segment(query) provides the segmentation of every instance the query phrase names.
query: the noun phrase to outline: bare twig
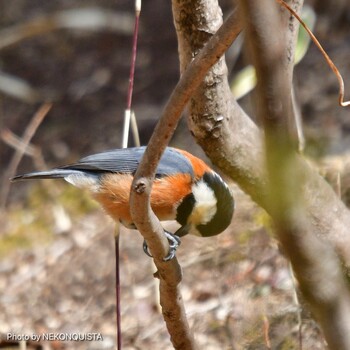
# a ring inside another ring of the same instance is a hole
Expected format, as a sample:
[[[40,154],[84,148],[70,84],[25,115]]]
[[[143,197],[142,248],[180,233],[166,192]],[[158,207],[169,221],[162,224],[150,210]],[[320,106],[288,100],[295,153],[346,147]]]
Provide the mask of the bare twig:
[[[13,133],[8,129],[3,129],[0,134],[0,136],[3,142],[9,146],[17,150],[25,155],[32,157],[35,157],[39,151],[38,148],[30,143],[26,144],[22,141],[23,140]]]
[[[40,170],[47,169],[47,166],[43,157],[42,153],[41,148],[31,144],[32,143],[25,144],[21,138],[14,134],[8,129],[5,129],[0,132],[0,137],[6,144],[15,149],[32,158],[34,163],[35,169]]]
[[[122,348],[122,341],[121,318],[121,290],[120,285],[121,287],[120,280],[120,227],[119,223],[115,223],[114,237],[115,245],[115,261],[116,273],[115,275],[116,279],[115,283],[116,301],[116,309],[117,339],[117,350],[121,350]]]
[[[131,59],[129,80],[129,84],[127,94],[127,102],[124,114],[124,122],[122,140],[122,148],[127,148],[129,141],[129,135],[130,123],[134,134],[138,135],[137,129],[136,118],[134,114],[131,110],[131,105],[132,101],[134,80],[137,48],[137,43],[139,24],[141,9],[141,0],[135,0],[135,19],[133,35],[132,55]],[[115,229],[115,248],[116,270],[116,312],[117,334],[117,350],[122,350],[121,312],[120,304],[121,300],[120,277],[120,226],[117,222]]]
[[[139,22],[141,10],[141,1],[136,0],[135,5],[135,16],[134,29],[133,36],[132,53],[130,69],[129,82],[127,98],[127,103],[126,107],[129,111],[131,108],[133,92],[134,81],[135,69],[136,62],[137,48],[138,34],[139,26]]]
[[[4,175],[3,183],[1,187],[0,198],[0,208],[4,208],[6,204],[10,186],[9,178],[15,175],[18,166],[22,158],[25,153],[25,149],[34,135],[37,129],[43,121],[52,106],[53,105],[49,103],[44,103],[38,110],[34,115],[31,121],[28,125],[23,135],[21,143],[21,148],[17,149]]]
[[[131,125],[131,129],[135,146],[140,146],[141,144],[140,138],[139,131],[137,123],[136,115],[135,115],[134,111],[131,111],[131,119],[130,121]]]
[[[286,253],[290,259],[302,292],[323,330],[330,349],[350,349],[350,298],[349,291],[345,283],[340,262],[335,253],[334,248],[317,237],[319,229],[305,211],[305,205],[307,201],[302,190],[306,185],[307,180],[302,164],[296,154],[293,143],[288,131],[288,115],[294,112],[291,106],[291,86],[285,76],[285,69],[282,62],[286,51],[286,46],[283,36],[285,28],[281,26],[279,14],[275,4],[268,0],[241,0],[240,4],[247,24],[247,34],[251,48],[252,58],[256,69],[257,77],[258,106],[257,113],[264,125],[266,154],[269,183],[269,207],[275,223],[278,236]],[[269,33],[275,33],[273,39]]]
[[[269,333],[270,326],[268,318],[266,315],[263,315],[263,329],[265,344],[267,348],[267,349],[271,349],[271,343]]]
[[[0,134],[1,139],[7,144],[19,152],[28,156],[32,158],[36,170],[48,169],[46,164],[40,148],[29,143],[26,143],[20,138],[7,129],[3,129]],[[57,232],[65,232],[69,230],[71,226],[71,221],[64,208],[60,205],[56,203],[53,203],[52,213],[55,220]],[[43,182],[43,185],[51,198],[55,198],[58,196],[59,192],[58,188],[50,186],[47,182]],[[8,186],[8,192],[9,190],[10,182],[5,174],[4,182],[4,186]],[[6,200],[4,205],[6,205]],[[12,173],[10,177],[13,175]]]
[[[282,0],[276,0],[276,1],[291,12],[295,18],[297,18],[300,23],[308,33],[315,44],[321,52],[325,59],[327,63],[330,67],[336,76],[338,80],[339,88],[339,97],[338,101],[340,106],[345,107],[350,105],[350,101],[345,101],[344,103],[344,82],[342,76],[337,68],[318,40],[312,32],[298,14],[286,3]]]

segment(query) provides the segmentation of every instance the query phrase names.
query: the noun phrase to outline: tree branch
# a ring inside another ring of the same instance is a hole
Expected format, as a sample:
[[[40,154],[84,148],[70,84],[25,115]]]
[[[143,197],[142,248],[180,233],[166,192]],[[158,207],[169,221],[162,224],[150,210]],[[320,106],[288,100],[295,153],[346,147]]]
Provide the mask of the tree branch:
[[[238,35],[241,29],[237,14],[233,13],[208,44],[211,49],[198,56],[189,66],[187,71],[182,75],[169,100],[155,129],[133,181],[130,199],[132,217],[135,224],[146,240],[155,262],[160,280],[161,303],[163,315],[175,349],[194,349],[195,345],[187,323],[179,287],[181,280],[181,270],[176,258],[167,263],[162,260],[168,253],[169,245],[163,234],[163,229],[151,209],[150,204],[150,195],[155,172],[159,161],[172,136],[182,112],[194,91],[200,84],[207,71],[219,58],[231,44]]]
[[[192,98],[190,104],[189,126],[197,141],[212,161],[217,166],[239,184],[242,189],[271,214],[271,209],[267,200],[267,179],[261,132],[241,108],[232,96],[227,79],[227,70],[223,57],[217,64],[210,70]],[[309,163],[303,157],[297,157],[305,177],[305,191],[304,195],[307,202],[305,209],[313,225],[318,228],[318,235],[331,245],[335,247],[346,267],[350,269],[350,237],[348,232],[350,225],[350,213],[329,185]],[[193,34],[194,30],[201,32],[205,26],[216,24],[213,20],[203,23],[206,13],[221,13],[214,8],[219,6],[215,0],[205,2],[206,8],[199,7],[201,1],[192,1],[190,7],[185,0],[173,0],[173,11],[179,45],[179,52],[185,52],[181,60],[181,71],[185,74],[184,70],[193,57],[199,51],[198,47],[204,46],[210,35],[205,37]],[[292,54],[291,47],[293,40],[287,39],[289,50],[284,65],[287,80],[291,81],[291,70],[292,60],[288,59]],[[213,52],[221,52],[218,48],[206,45],[197,55],[202,57],[210,56]],[[190,12],[195,8],[203,8],[201,14],[190,16]],[[301,5],[301,1],[294,1],[294,5]],[[195,43],[194,38],[202,41]],[[206,28],[206,33],[213,31]]]
[[[155,170],[162,153],[173,133],[181,112],[195,89],[200,86],[191,102],[191,113],[189,124],[198,141],[216,164],[238,182],[243,189],[256,201],[271,212],[267,199],[267,179],[265,171],[261,134],[257,127],[241,109],[231,95],[227,81],[225,65],[223,59],[210,71],[203,84],[199,86],[206,72],[220,57],[236,37],[241,29],[241,23],[234,13],[208,42],[205,48],[199,51],[200,45],[194,51],[199,55],[190,63],[192,55],[181,55],[182,76],[169,101],[158,124],[142,163],[136,176],[131,195],[134,221],[148,242],[158,268],[162,286],[172,296],[165,298],[171,308],[172,298],[178,298],[177,284],[180,280],[177,273],[171,273],[178,268],[177,261],[165,264],[161,260],[167,253],[168,245],[162,233],[163,231],[153,214],[149,205],[149,196]],[[320,236],[337,248],[347,266],[350,266],[347,229],[350,224],[350,215],[325,181],[302,158],[298,158],[307,178],[305,193],[307,200],[307,212],[312,223],[319,228]],[[191,52],[191,40],[185,36],[191,32],[183,29],[183,25],[196,28],[192,21],[200,16],[190,16],[182,23],[180,14],[189,4],[173,0],[174,19],[179,39],[179,52]],[[175,347],[180,344],[173,336],[172,340]],[[212,35],[205,35],[204,42]],[[197,6],[197,2],[191,2],[191,6]],[[214,102],[217,95],[221,98]],[[212,7],[206,13],[214,11]],[[216,90],[207,92],[207,88]],[[188,46],[186,51],[182,46]],[[170,326],[176,325],[170,321]]]
[[[224,58],[219,47],[206,45],[210,37],[209,33],[213,33],[222,19],[221,11],[216,0],[207,1],[204,8],[202,1],[197,0],[190,3],[186,0],[173,0],[173,13],[178,42],[180,57],[180,70],[184,75],[187,67],[194,57],[205,57],[213,55],[218,57],[218,61],[208,72],[192,97],[190,103],[190,114],[188,118],[189,127],[198,142],[212,161],[221,169],[229,175],[258,203],[264,206],[266,183],[261,141],[261,133],[254,123],[239,106],[233,97],[227,79],[227,69]],[[206,20],[206,14],[216,14],[217,20]],[[243,26],[238,15],[235,25]],[[207,35],[202,34],[203,28]],[[195,13],[199,8],[201,13]]]
[[[241,0],[240,4],[246,21],[247,38],[251,47],[252,58],[256,69],[257,77],[258,109],[257,113],[264,125],[265,144],[269,184],[269,207],[276,226],[276,231],[285,251],[290,259],[304,296],[321,325],[330,349],[350,349],[350,296],[342,272],[339,260],[334,251],[333,247],[317,237],[319,228],[312,223],[305,209],[304,189],[308,181],[304,176],[303,165],[297,157],[292,137],[288,129],[289,121],[293,119],[293,112],[291,100],[291,80],[286,78],[284,62],[287,47],[284,36],[286,28],[282,25],[276,4],[268,0]],[[274,33],[273,38],[269,33]]]

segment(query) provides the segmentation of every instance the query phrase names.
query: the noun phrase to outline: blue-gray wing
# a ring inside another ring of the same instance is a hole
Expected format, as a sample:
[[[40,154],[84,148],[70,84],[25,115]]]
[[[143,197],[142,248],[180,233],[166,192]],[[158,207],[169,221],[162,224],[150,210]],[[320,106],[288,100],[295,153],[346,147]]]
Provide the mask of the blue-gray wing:
[[[86,157],[73,164],[61,167],[61,169],[65,169],[80,170],[98,173],[104,172],[119,173],[129,173],[134,174],[145,151],[145,147],[134,147],[136,148],[115,149],[92,155]],[[174,148],[167,147],[159,163],[156,173],[157,177],[179,173],[187,173],[193,176],[193,169],[190,161],[183,155]]]

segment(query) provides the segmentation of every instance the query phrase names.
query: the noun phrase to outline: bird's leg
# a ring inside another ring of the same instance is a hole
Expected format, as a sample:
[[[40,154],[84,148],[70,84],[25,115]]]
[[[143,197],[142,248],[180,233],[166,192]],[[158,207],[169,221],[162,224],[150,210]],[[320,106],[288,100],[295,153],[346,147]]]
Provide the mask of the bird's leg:
[[[163,259],[164,261],[168,261],[174,258],[176,253],[176,250],[181,243],[180,237],[165,230],[164,229],[164,233],[168,240],[169,244],[169,251],[168,255],[164,258]],[[147,256],[152,257],[152,255],[150,254],[146,240],[144,240],[143,245],[143,249]]]

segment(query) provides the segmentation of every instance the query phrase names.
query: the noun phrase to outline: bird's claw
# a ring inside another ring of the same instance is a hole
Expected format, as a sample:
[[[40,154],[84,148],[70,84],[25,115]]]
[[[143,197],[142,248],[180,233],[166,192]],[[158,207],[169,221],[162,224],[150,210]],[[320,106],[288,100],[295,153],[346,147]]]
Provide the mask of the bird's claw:
[[[150,257],[152,257],[151,252],[150,254],[149,250],[146,240],[144,240],[143,243],[143,250],[146,255]]]
[[[175,256],[177,248],[180,246],[181,242],[180,237],[167,231],[164,231],[164,233],[168,240],[169,244],[169,254],[162,260],[167,261],[172,260]]]
[[[167,231],[164,231],[164,233],[167,238],[169,242],[169,254],[164,258],[163,259],[164,261],[168,261],[172,260],[175,256],[177,248],[178,248],[181,243],[179,236],[173,234]],[[153,257],[152,256],[149,250],[146,240],[144,240],[143,245],[143,249],[147,256],[148,255],[149,257]]]

